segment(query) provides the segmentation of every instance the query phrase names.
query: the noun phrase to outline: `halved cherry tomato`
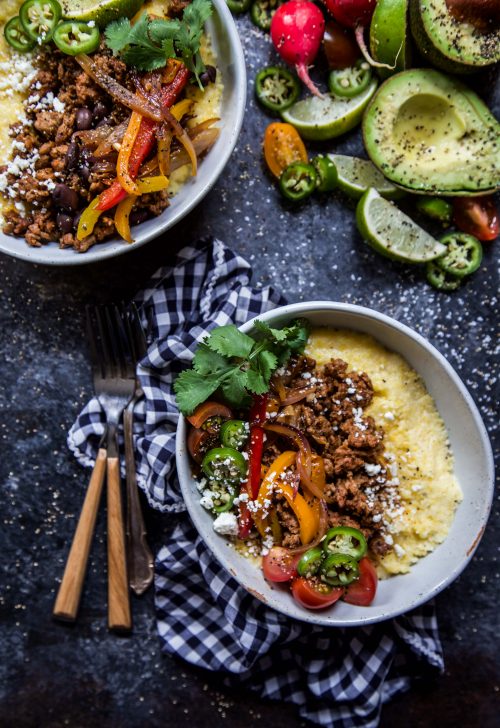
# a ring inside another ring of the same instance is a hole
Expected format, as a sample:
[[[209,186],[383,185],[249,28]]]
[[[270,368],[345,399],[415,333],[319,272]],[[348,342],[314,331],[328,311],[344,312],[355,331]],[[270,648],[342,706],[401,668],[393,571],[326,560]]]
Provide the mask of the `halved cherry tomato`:
[[[207,420],[213,417],[219,417],[231,419],[232,417],[232,411],[226,406],[217,402],[211,401],[207,401],[198,406],[190,417],[187,418],[188,422],[196,428],[200,428]]]
[[[340,599],[344,592],[344,588],[333,588],[312,579],[308,579],[304,577],[297,577],[292,584],[292,594],[296,601],[304,607],[308,609],[323,609],[333,604]]]
[[[482,241],[490,241],[494,239],[499,235],[500,229],[500,220],[498,211],[492,196],[454,198],[453,203],[454,221],[458,228],[465,233],[470,234]]]
[[[359,606],[368,606],[373,600],[376,594],[378,579],[375,568],[367,557],[363,557],[358,564],[360,573],[358,581],[352,582],[347,588],[343,600],[351,604]]]
[[[273,582],[283,582],[290,581],[293,577],[297,575],[296,566],[302,555],[303,554],[291,554],[289,550],[285,548],[276,546],[272,548],[262,559],[262,567],[265,578]]]
[[[275,122],[269,125],[266,129],[264,137],[264,154],[266,163],[272,174],[279,179],[285,169],[294,162],[308,162],[308,157],[306,149],[303,142],[295,128],[291,124]]]
[[[339,25],[339,24],[331,20],[326,23],[323,39],[323,47],[327,60],[329,68],[333,70],[338,70],[354,66],[356,62],[360,57],[360,52],[352,31]]]
[[[187,446],[190,454],[194,461],[200,464],[207,451],[214,447],[217,443],[217,437],[214,433],[198,428],[190,428],[187,439]]]

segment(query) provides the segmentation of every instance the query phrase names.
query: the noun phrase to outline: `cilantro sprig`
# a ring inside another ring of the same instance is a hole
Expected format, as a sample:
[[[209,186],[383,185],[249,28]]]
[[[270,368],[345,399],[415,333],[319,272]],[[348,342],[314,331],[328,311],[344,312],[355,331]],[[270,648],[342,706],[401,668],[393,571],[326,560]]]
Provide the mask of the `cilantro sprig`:
[[[106,26],[105,35],[106,43],[115,55],[119,54],[126,64],[144,71],[151,71],[164,67],[169,58],[180,58],[192,72],[201,86],[200,75],[206,69],[199,52],[204,25],[213,11],[211,0],[195,0],[184,9],[182,19],[171,19],[151,18],[145,12],[133,26],[128,18],[122,18]]]
[[[251,394],[262,394],[268,391],[270,379],[274,371],[288,360],[292,353],[301,353],[307,342],[309,331],[308,322],[302,319],[296,319],[288,326],[281,329],[275,329],[260,321],[255,322],[255,338],[243,333],[233,324],[216,328],[210,334],[198,347],[195,353],[191,369],[183,371],[174,382],[174,390],[180,411],[186,415],[190,415],[198,405],[205,401],[218,390],[229,404],[234,407],[243,407],[249,404]]]

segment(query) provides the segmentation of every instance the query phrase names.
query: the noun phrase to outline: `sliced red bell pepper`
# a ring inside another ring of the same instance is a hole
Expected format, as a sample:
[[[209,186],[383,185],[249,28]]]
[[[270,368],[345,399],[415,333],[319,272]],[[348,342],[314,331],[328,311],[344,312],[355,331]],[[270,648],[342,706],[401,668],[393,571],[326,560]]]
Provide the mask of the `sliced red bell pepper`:
[[[249,498],[255,500],[258,496],[261,478],[261,471],[264,437],[264,431],[262,426],[266,420],[268,395],[254,395],[253,402],[250,412],[250,442],[248,454],[248,475],[246,483],[242,486],[241,493],[247,494]],[[246,502],[240,502],[239,529],[239,538],[245,538],[249,535],[252,525],[252,518]]]
[[[154,146],[159,125],[157,121],[144,117],[141,122],[129,159],[129,174],[132,179],[136,179],[142,164],[151,152]],[[182,64],[172,83],[162,88],[160,96],[161,107],[169,108],[176,100],[188,81],[191,72]],[[116,178],[108,188],[102,192],[96,209],[102,211],[109,210],[127,197],[127,193]]]

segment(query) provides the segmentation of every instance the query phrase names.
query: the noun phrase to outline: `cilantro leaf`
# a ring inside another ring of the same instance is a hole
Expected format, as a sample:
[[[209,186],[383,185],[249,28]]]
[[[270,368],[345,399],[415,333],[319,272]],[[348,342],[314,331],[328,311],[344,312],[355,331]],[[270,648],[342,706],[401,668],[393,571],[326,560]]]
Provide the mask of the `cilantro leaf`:
[[[269,383],[265,379],[260,373],[250,368],[246,373],[247,377],[247,386],[248,390],[255,394],[263,394],[268,391],[269,387]]]
[[[258,359],[258,366],[261,373],[265,380],[269,381],[272,372],[277,368],[278,362],[276,355],[271,352],[267,350],[259,352]]]
[[[222,376],[233,368],[225,357],[210,349],[205,343],[200,343],[197,349],[193,361],[193,367],[200,375],[211,375]]]
[[[282,342],[286,340],[287,334],[285,329],[274,329],[270,327],[267,323],[257,320],[254,325],[257,330],[268,340],[273,340],[276,342]]]
[[[210,349],[228,357],[236,357],[242,359],[247,358],[250,354],[255,343],[251,337],[239,331],[233,324],[219,327],[213,330],[208,338],[204,342]]]
[[[165,66],[165,55],[162,49],[148,46],[132,46],[125,50],[122,55],[123,60],[129,65],[134,65],[137,69],[145,71],[152,71]]]
[[[176,19],[172,19],[167,22],[160,19],[155,19],[149,22],[148,33],[150,39],[153,43],[160,44],[165,40],[175,40],[179,32],[180,26],[180,21]]]
[[[247,373],[239,369],[234,369],[228,377],[227,376],[221,386],[222,393],[229,404],[235,407],[241,407],[249,397],[246,390],[247,380]]]
[[[106,27],[105,32],[106,44],[115,54],[123,50],[129,43],[129,38],[131,31],[131,22],[126,18],[122,18],[111,23]]]
[[[219,387],[222,379],[214,376],[207,377],[192,369],[189,369],[182,372],[176,379],[173,386],[178,406],[182,413],[190,416],[197,406],[207,400]]]

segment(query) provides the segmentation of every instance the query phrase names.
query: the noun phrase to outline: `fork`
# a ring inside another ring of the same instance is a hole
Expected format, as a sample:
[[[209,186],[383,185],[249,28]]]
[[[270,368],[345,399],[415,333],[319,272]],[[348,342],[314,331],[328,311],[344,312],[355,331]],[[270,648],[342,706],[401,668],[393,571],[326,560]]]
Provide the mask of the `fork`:
[[[72,621],[76,618],[102,487],[105,465],[107,478],[108,603],[108,625],[110,629],[127,630],[131,629],[131,618],[128,588],[117,434],[119,420],[135,389],[135,364],[126,333],[118,308],[114,306],[89,307],[87,309],[87,328],[92,364],[95,393],[106,415],[106,429],[100,444],[96,461],[54,608],[54,616]]]
[[[126,469],[127,503],[127,523],[126,536],[128,575],[130,588],[138,595],[144,593],[152,583],[154,572],[154,565],[153,556],[146,539],[147,534],[142,513],[138,490],[134,455],[133,432],[133,424],[134,408],[137,403],[144,395],[139,379],[137,377],[134,394],[123,414],[124,438]],[[122,313],[136,363],[145,356],[146,349],[146,342],[136,306],[132,303]]]

